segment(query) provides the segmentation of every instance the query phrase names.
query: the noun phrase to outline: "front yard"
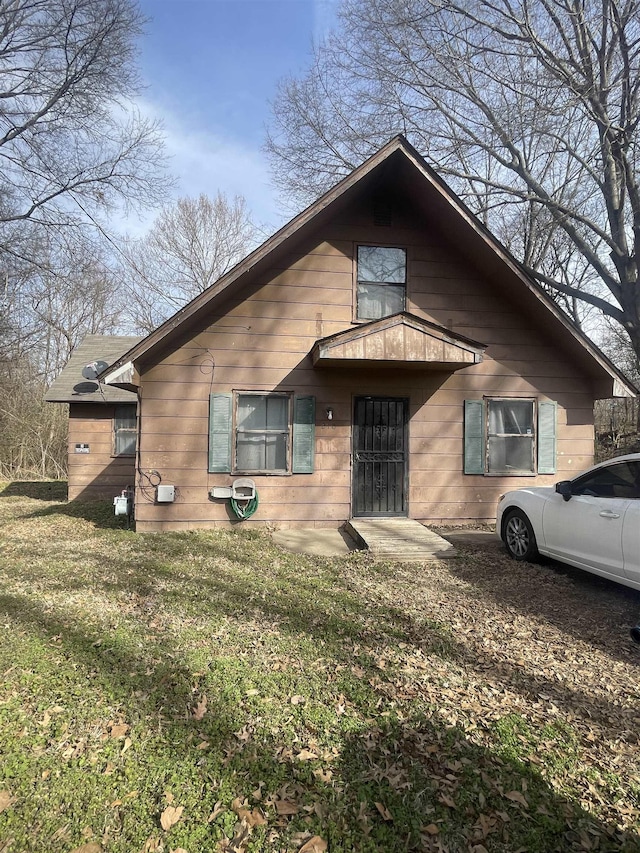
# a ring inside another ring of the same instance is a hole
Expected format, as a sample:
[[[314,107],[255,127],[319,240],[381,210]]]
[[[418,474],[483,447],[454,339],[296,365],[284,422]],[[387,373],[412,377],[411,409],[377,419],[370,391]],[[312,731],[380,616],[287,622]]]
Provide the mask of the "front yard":
[[[73,506],[56,499],[56,485],[0,484],[0,673],[0,852],[191,853],[426,851],[497,853],[568,851],[640,851],[640,648],[629,640],[629,627],[640,619],[640,594],[571,570],[513,563],[495,546],[463,549],[455,561],[410,566],[372,562],[364,552],[333,560],[284,553],[248,522],[230,531],[142,536],[122,528],[109,507]]]

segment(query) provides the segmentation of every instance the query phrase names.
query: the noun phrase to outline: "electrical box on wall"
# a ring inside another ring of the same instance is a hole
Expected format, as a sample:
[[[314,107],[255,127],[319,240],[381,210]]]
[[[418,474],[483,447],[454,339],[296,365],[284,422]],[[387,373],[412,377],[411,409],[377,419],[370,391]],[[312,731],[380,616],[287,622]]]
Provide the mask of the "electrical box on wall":
[[[175,485],[158,485],[156,488],[156,503],[172,503],[175,499]]]
[[[232,487],[213,487],[209,493],[211,498],[216,499],[230,499],[232,496]]]

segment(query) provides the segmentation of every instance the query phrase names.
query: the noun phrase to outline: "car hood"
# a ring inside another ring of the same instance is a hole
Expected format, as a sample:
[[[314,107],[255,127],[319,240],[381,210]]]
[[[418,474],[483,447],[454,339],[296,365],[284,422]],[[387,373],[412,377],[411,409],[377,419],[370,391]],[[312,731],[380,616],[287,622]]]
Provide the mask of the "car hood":
[[[547,498],[555,494],[555,486],[543,487],[537,487],[523,488],[506,492],[502,500],[503,501],[515,495],[530,495],[539,498]]]

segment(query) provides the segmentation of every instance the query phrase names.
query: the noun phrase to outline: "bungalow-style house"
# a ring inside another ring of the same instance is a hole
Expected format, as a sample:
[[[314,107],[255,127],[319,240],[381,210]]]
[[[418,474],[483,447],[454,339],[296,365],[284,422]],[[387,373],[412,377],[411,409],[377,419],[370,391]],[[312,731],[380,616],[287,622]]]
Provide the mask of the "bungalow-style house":
[[[68,461],[68,499],[97,500],[110,498],[135,483],[135,454],[137,431],[137,396],[135,392],[95,381],[99,372],[141,341],[141,337],[121,336],[88,335],[74,351],[68,363],[44,396],[46,401],[69,404]]]
[[[138,395],[139,430],[135,506],[138,531],[180,530],[229,524],[234,520],[232,496],[243,509],[256,488],[250,523],[287,526],[336,526],[354,516],[403,516],[429,523],[463,523],[492,520],[499,493],[525,485],[546,485],[574,475],[592,462],[594,449],[593,406],[595,398],[635,395],[635,389],[570,321],[403,138],[396,137],[169,320],[114,361],[100,376],[105,388],[120,387]]]

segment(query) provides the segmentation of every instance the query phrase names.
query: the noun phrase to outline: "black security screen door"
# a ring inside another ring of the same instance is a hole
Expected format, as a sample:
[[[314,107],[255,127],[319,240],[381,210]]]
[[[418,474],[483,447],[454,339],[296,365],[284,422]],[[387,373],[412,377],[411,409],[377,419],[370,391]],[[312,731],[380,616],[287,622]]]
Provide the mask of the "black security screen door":
[[[406,443],[407,403],[406,399],[360,397],[355,399],[353,439],[353,516],[402,516],[407,514],[406,501],[406,478],[407,466]]]

